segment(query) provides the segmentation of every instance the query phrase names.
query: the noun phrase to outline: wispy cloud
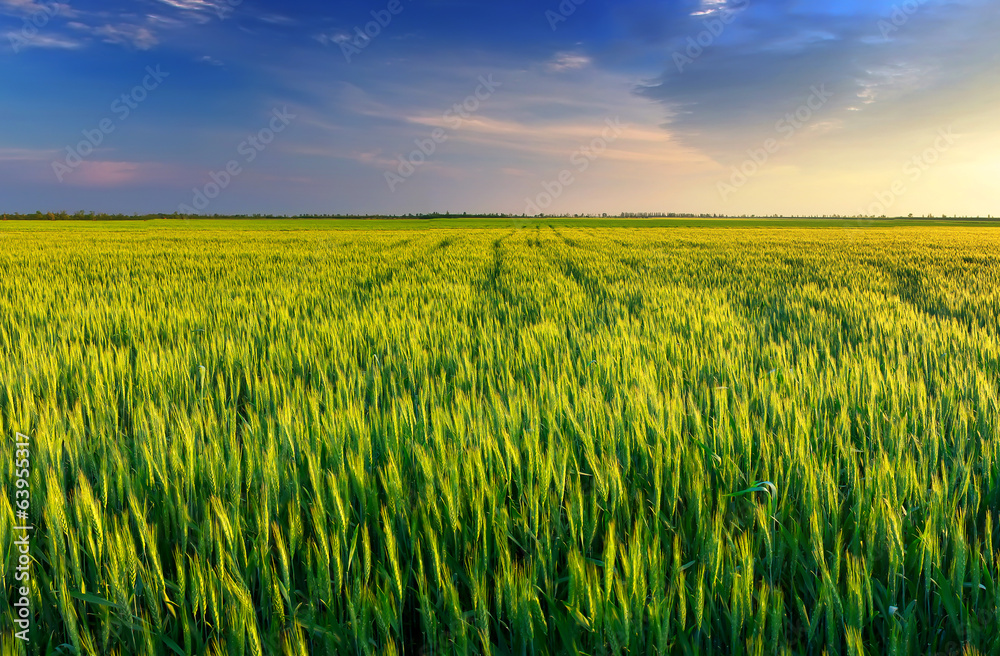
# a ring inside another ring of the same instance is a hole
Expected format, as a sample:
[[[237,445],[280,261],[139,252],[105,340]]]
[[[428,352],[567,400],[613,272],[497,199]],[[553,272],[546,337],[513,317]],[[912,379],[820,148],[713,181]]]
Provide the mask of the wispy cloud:
[[[221,3],[211,0],[160,0],[162,3],[181,10],[196,12],[203,12],[216,11]]]
[[[103,25],[93,30],[94,34],[100,37],[107,43],[129,46],[139,50],[149,50],[160,42],[157,37],[148,27],[124,23],[115,25]]]
[[[28,48],[73,49],[81,47],[83,42],[60,33],[55,21],[61,22],[79,15],[69,4],[56,2],[42,3],[31,0],[0,0],[0,16],[7,16],[22,20],[21,28],[6,32],[3,45],[16,53]]]
[[[727,0],[701,0],[700,5],[691,15],[698,17],[712,16],[726,10],[731,3]],[[744,2],[738,4],[746,5],[748,3]]]
[[[547,65],[548,69],[555,72],[560,72],[584,68],[592,63],[591,58],[582,54],[567,52],[559,52]]]
[[[728,40],[720,40],[699,61],[697,71],[680,76],[671,68],[650,83],[639,87],[636,93],[663,105],[665,122],[682,142],[723,159],[743,152],[748,142],[759,141],[759,135],[772,132],[775,122],[800,103],[814,85],[825,84],[836,94],[828,110],[831,129],[856,129],[874,109],[908,118],[943,101],[956,80],[986,69],[987,53],[1000,54],[1000,47],[991,35],[1000,24],[997,12],[984,12],[973,7],[977,2],[941,3],[931,0],[906,23],[907,36],[891,43],[875,38],[881,14],[891,12],[891,5],[859,5],[855,10],[839,14],[826,5],[806,6],[782,15],[779,22],[772,21],[776,8],[759,3],[748,5]],[[952,46],[958,40],[981,44],[973,50]],[[699,11],[713,11],[723,3],[703,3]],[[942,42],[940,34],[952,35]]]
[[[9,43],[16,43],[19,49],[33,48],[48,49],[59,49],[68,50],[81,48],[85,45],[84,42],[64,35],[38,33],[28,36],[14,32],[8,32],[5,41]]]
[[[54,16],[71,17],[77,13],[69,4],[56,2],[48,3],[41,3],[34,0],[0,0],[0,13],[4,13],[8,15],[25,16],[39,15],[46,14]]]
[[[901,97],[913,92],[932,86],[938,77],[938,67],[926,67],[905,63],[891,63],[867,69],[857,81],[858,88],[856,94],[861,106],[855,105],[848,108],[858,112],[862,106]]]
[[[55,155],[57,151],[49,149],[11,148],[4,148],[0,147],[0,161],[7,162],[35,162],[50,161]]]

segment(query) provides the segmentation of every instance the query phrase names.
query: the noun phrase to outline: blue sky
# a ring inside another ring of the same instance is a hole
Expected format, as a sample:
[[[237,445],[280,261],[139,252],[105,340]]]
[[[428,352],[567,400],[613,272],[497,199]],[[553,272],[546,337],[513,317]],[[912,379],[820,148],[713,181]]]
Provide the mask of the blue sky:
[[[795,0],[539,1],[381,0],[339,3],[218,0],[145,0],[122,2],[0,0],[0,210],[167,212],[190,206],[208,213],[610,212],[647,211],[747,214],[1000,214],[1000,126],[1000,2],[982,0],[839,1],[820,3]]]

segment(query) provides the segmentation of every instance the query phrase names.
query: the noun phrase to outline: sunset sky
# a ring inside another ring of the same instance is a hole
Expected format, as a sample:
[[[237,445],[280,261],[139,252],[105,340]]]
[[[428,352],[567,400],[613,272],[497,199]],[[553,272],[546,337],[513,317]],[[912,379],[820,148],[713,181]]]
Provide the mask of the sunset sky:
[[[995,0],[837,0],[826,2],[795,0],[564,0],[379,0],[331,3],[302,0],[134,0],[127,2],[0,0],[0,211],[78,210],[169,213],[189,205],[208,213],[391,213],[456,212],[557,213],[681,212],[735,214],[1000,215],[1000,3]]]

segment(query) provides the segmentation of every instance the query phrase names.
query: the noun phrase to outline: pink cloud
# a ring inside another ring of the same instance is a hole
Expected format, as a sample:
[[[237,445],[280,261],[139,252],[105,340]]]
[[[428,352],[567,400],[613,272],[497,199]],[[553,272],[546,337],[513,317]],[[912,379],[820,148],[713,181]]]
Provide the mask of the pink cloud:
[[[168,166],[157,163],[101,161],[84,161],[74,170],[65,176],[65,182],[73,186],[92,187],[112,187],[127,186],[164,181],[174,177],[173,172]]]

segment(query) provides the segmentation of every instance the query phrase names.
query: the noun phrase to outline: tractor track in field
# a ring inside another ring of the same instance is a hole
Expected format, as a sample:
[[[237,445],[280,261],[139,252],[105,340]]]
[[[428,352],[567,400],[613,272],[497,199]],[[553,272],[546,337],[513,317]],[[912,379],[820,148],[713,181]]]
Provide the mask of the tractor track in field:
[[[398,274],[414,268],[418,264],[443,251],[455,243],[455,238],[447,238],[430,246],[423,248],[411,257],[396,265],[378,272],[370,278],[355,281],[351,291],[351,295],[356,305],[361,306],[369,303],[376,293],[392,283]],[[406,246],[413,243],[414,239],[406,239],[393,244],[392,248],[399,246]]]
[[[504,242],[516,233],[512,232],[492,241],[491,256],[485,270],[485,276],[480,286],[481,291],[487,299],[501,302],[496,304],[500,311],[499,317],[500,322],[506,325],[524,324],[529,326],[537,324],[541,319],[541,307],[535,298],[525,298],[510,287],[503,279],[510,273],[504,253]]]
[[[626,280],[609,280],[592,275],[577,261],[569,257],[558,257],[546,252],[546,258],[566,277],[574,281],[586,294],[603,308],[606,323],[612,320],[610,307],[623,308],[631,318],[638,319],[646,308],[646,301],[641,291],[636,291],[619,295],[612,291],[617,284],[625,285]],[[651,272],[637,257],[618,259],[631,272],[637,282],[648,278]],[[578,241],[564,235],[555,228],[550,226],[563,243],[569,247],[570,251],[584,253],[589,250]]]

